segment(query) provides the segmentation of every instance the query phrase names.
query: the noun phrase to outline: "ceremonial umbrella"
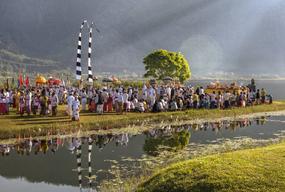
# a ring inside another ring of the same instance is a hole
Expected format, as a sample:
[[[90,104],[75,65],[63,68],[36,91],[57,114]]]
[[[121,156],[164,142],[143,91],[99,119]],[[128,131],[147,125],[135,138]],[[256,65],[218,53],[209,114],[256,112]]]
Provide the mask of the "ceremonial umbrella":
[[[168,76],[164,78],[163,77],[163,81],[173,81],[173,78]]]
[[[113,82],[113,79],[111,78],[103,78],[102,82],[107,83]]]
[[[47,83],[47,79],[46,81],[45,77],[38,75],[36,78],[36,84],[39,85],[46,84]]]

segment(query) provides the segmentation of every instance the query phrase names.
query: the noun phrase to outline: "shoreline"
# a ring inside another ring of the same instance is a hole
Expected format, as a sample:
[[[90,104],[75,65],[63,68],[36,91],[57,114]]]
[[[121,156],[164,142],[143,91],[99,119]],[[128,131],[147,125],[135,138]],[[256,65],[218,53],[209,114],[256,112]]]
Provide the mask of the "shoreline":
[[[207,122],[232,121],[243,119],[250,119],[268,116],[280,116],[285,115],[285,101],[278,101],[271,105],[265,105],[243,108],[237,108],[229,110],[193,110],[173,112],[157,113],[135,114],[133,113],[125,115],[107,115],[103,116],[97,115],[88,116],[86,117],[92,120],[90,122],[68,123],[68,126],[63,124],[61,127],[59,124],[48,123],[48,127],[30,127],[22,129],[17,129],[10,128],[9,130],[3,129],[5,130],[0,129],[0,143],[13,143],[20,139],[32,137],[41,138],[51,138],[60,137],[64,138],[69,137],[79,137],[94,134],[102,135],[105,134],[118,134],[122,133],[139,134],[145,131],[160,127],[173,126],[179,126],[187,124],[199,124]],[[106,117],[113,117],[116,119],[105,120]],[[101,122],[97,122],[95,121],[101,118]],[[108,123],[113,126],[106,126],[106,123]],[[46,116],[46,120],[50,119]],[[0,117],[0,125],[2,119]]]

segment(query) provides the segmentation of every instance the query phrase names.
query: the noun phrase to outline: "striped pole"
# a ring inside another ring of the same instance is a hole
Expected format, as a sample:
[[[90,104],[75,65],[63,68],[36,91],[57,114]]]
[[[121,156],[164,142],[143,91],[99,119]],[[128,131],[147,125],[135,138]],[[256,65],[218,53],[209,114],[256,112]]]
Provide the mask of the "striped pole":
[[[93,23],[92,21],[89,31],[90,29],[89,33],[89,37],[88,50],[88,81],[89,83],[93,83],[93,77],[91,65],[91,61],[92,45],[92,33],[93,27]]]
[[[90,136],[88,139],[88,168],[89,184],[91,190],[92,185],[92,181],[91,177],[92,175],[92,169],[91,162],[92,158],[91,160],[92,150],[92,142],[93,142],[91,138]]]
[[[77,53],[76,68],[76,80],[81,80],[82,78],[81,74],[82,75],[81,59],[82,47],[82,30],[84,26],[85,23],[87,23],[87,20],[84,20],[81,25],[78,39]]]
[[[80,190],[82,189],[82,175],[81,160],[81,153],[82,155],[81,142],[80,144],[76,150],[77,164],[78,179]]]

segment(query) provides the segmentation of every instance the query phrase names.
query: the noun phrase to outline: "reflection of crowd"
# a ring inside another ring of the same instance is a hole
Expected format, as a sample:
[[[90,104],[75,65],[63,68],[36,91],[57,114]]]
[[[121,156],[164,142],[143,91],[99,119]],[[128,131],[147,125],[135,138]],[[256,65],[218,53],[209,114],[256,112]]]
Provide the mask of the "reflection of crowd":
[[[229,130],[235,130],[239,128],[242,128],[247,127],[253,125],[253,120],[247,118],[242,120],[234,121],[226,121],[228,120],[220,121],[209,122],[197,124],[190,124],[175,126],[167,126],[161,129],[153,129],[149,131],[146,131],[145,134],[150,137],[154,137],[155,138],[163,136],[170,136],[174,133],[175,133],[183,131],[191,131],[189,130],[198,131],[206,131],[211,130],[217,132],[221,131],[222,129]],[[265,117],[261,117],[263,118],[257,118],[256,121],[256,125],[264,125],[266,121]]]
[[[101,150],[108,144],[111,142],[115,142],[116,146],[124,146],[128,145],[129,139],[135,135],[125,133],[121,134],[115,135],[110,134],[104,135],[92,135],[89,137],[85,137],[59,138],[61,137],[45,140],[47,139],[36,139],[32,138],[28,139],[24,139],[18,142],[14,145],[0,145],[0,152],[3,156],[10,154],[11,150],[15,150],[19,155],[30,155],[32,152],[36,155],[40,153],[46,154],[49,151],[54,153],[61,147],[66,146],[67,149],[73,153],[74,153],[79,146],[86,144],[91,141],[93,145],[94,143]],[[222,129],[229,130],[236,130],[236,129],[250,126],[253,124],[253,120],[249,119],[244,119],[236,121],[229,121],[209,122],[198,124],[185,125],[177,126],[166,126],[162,128],[158,129],[153,129],[143,133],[149,137],[156,138],[164,136],[170,136],[175,133],[192,130],[195,131],[206,131],[211,130],[217,132],[221,131]],[[256,125],[264,125],[266,121],[265,117],[255,119]]]
[[[111,134],[103,135],[93,135],[89,137],[81,137],[63,138],[57,137],[59,138],[45,139],[37,139],[33,138],[20,140],[17,144],[13,145],[0,145],[0,153],[3,155],[8,155],[12,150],[16,151],[18,155],[30,155],[32,152],[36,155],[40,153],[46,154],[49,151],[55,153],[61,147],[66,146],[69,151],[74,152],[80,145],[84,145],[90,141],[96,145],[99,149],[103,149],[106,145],[112,141],[116,142],[116,146],[125,146],[128,144],[130,135],[126,133],[122,134],[114,135]]]

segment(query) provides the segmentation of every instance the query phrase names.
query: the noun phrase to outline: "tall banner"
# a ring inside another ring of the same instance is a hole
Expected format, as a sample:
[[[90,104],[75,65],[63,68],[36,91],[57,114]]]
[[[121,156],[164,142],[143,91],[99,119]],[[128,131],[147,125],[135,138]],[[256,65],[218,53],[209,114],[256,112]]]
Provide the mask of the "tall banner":
[[[28,88],[30,84],[29,80],[29,76],[27,75],[26,77],[25,84],[27,88]]]
[[[19,71],[18,82],[18,87],[22,87],[23,85],[23,78],[22,73],[23,72]]]
[[[81,25],[79,34],[78,39],[77,51],[76,68],[76,81],[77,79],[80,85],[80,81],[82,81],[82,68],[81,64],[82,58],[82,37],[83,29],[86,23],[89,30],[88,49],[88,58],[87,63],[88,75],[87,80],[89,83],[93,83],[92,63],[91,60],[92,48],[93,30],[94,23],[92,22],[90,26],[89,25],[87,21],[88,20],[84,20]],[[95,30],[99,33],[99,31],[95,26]]]

